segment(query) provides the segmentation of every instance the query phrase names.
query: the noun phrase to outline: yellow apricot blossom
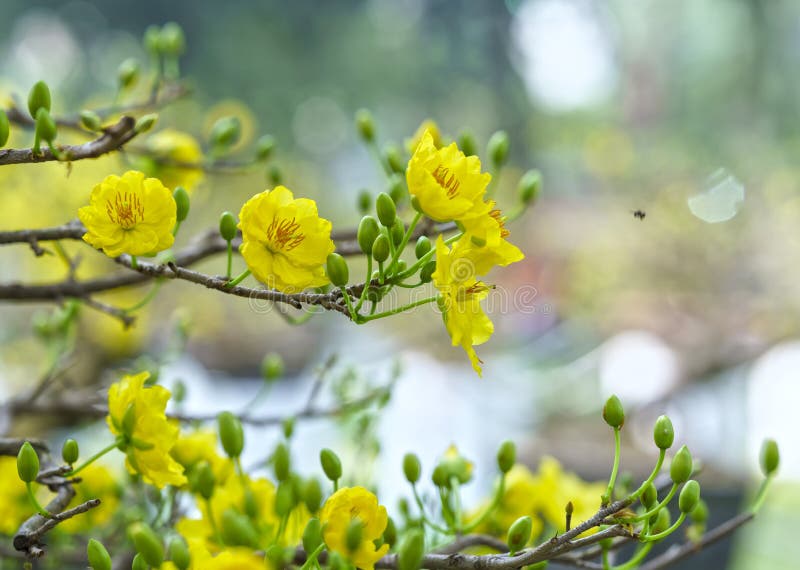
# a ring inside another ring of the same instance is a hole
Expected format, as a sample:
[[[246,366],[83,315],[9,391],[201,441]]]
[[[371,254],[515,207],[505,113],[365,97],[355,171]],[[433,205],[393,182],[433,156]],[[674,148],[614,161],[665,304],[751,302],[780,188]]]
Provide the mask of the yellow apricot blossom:
[[[380,505],[376,496],[363,487],[342,487],[327,499],[320,513],[320,521],[323,525],[323,539],[329,550],[338,552],[349,559],[358,568],[364,570],[373,570],[374,564],[388,552],[390,545],[384,544],[377,549],[374,541],[381,538],[388,522],[388,516],[385,507]],[[347,549],[346,538],[347,531],[353,520],[358,520],[363,524],[361,541],[355,552]]]
[[[524,255],[517,247],[506,240],[510,233],[505,227],[505,218],[499,210],[494,208],[494,202],[489,202],[489,211],[484,214],[462,220],[462,224],[464,228],[464,246],[474,250],[470,256],[475,264],[475,272],[480,275],[484,275],[495,266],[505,266],[524,259]]]
[[[437,221],[459,220],[480,215],[489,211],[492,207],[482,199],[491,178],[490,173],[482,173],[480,159],[476,156],[466,157],[454,142],[440,150],[436,148],[432,134],[428,130],[423,136],[408,164],[406,175],[409,191],[419,204],[419,208],[428,216]]]
[[[170,452],[178,438],[179,428],[176,424],[167,420],[165,413],[166,405],[170,395],[170,391],[161,386],[145,387],[144,383],[150,376],[149,372],[144,372],[134,375],[127,375],[109,388],[108,399],[109,413],[107,417],[107,423],[112,433],[121,438],[126,456],[126,466],[131,473],[139,473],[145,481],[159,488],[169,484],[178,486],[187,483],[183,467],[171,457]]]
[[[432,275],[432,279],[439,292],[439,304],[446,327],[454,346],[460,345],[465,351],[478,375],[482,375],[481,361],[478,357],[473,347],[488,341],[494,330],[493,324],[480,306],[480,302],[488,295],[489,287],[477,279],[476,266],[476,250],[460,240],[450,249],[440,235],[436,244],[436,269]],[[478,254],[486,253],[477,249]]]
[[[181,434],[170,452],[173,458],[188,472],[198,463],[202,461],[208,462],[217,482],[225,482],[233,471],[233,462],[217,453],[217,433],[209,429],[202,429],[188,434]]]
[[[164,185],[171,189],[180,186],[191,192],[204,177],[202,168],[199,166],[203,158],[203,154],[199,144],[194,137],[186,133],[172,129],[164,129],[151,136],[147,141],[147,149],[152,159],[152,164],[148,164],[148,170],[150,174],[160,179]]]
[[[121,176],[110,175],[92,189],[90,204],[79,209],[78,214],[86,229],[83,240],[96,248],[101,249],[111,258],[125,253],[136,256],[153,254],[171,247],[174,241],[172,230],[176,222],[176,204],[171,192],[156,178],[145,178],[143,172],[129,171]]]
[[[410,154],[413,154],[421,141],[426,132],[430,132],[432,137],[433,143],[436,148],[441,148],[443,142],[441,133],[437,123],[431,119],[425,119],[411,137],[405,141],[406,148]]]
[[[310,287],[316,287],[328,284],[329,280],[325,273],[325,265],[328,255],[336,249],[330,237],[331,222],[318,216],[317,205],[313,200],[303,198],[295,199],[291,191],[282,185],[270,190],[262,192],[254,196],[242,206],[239,216],[239,227],[242,231],[243,241],[240,250],[245,261],[255,277],[267,286],[287,293],[298,292]]]

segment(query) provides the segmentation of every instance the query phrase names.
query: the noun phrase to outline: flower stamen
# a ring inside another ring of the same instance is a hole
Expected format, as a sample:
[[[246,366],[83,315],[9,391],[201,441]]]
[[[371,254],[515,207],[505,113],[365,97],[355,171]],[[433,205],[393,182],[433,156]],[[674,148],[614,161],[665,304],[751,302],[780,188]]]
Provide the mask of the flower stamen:
[[[460,182],[448,168],[439,165],[432,173],[432,175],[442,189],[446,191],[448,198],[451,200],[457,196],[460,184]]]
[[[130,229],[143,220],[144,216],[144,208],[139,197],[135,193],[125,192],[124,193],[118,192],[113,202],[109,200],[107,201],[106,210],[111,221],[125,229]]]
[[[294,216],[291,220],[287,219],[274,218],[266,230],[267,237],[270,243],[278,249],[286,251],[290,251],[300,245],[306,237],[302,232],[297,232],[300,228],[300,224],[296,222]]]

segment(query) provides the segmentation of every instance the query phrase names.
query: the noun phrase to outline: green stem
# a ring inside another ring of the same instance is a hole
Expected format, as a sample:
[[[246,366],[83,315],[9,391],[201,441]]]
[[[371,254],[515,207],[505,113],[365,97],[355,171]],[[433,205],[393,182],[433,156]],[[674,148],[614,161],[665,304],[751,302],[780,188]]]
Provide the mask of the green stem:
[[[137,257],[133,255],[130,255],[131,267],[134,269],[138,269],[138,266]]]
[[[325,543],[323,541],[312,553],[308,554],[307,560],[300,568],[300,570],[306,570],[316,564],[317,558],[322,551],[323,551],[325,547]]]
[[[751,509],[752,514],[756,514],[760,510],[766,497],[766,493],[771,482],[773,477],[770,475],[763,480],[757,493],[756,498]]]
[[[608,486],[605,494],[603,498],[603,504],[605,505],[609,503],[613,500],[613,497],[619,465],[621,452],[620,433],[620,429],[617,427],[614,428],[614,443],[615,445],[614,460]]]
[[[45,509],[41,505],[36,498],[33,492],[31,482],[26,482],[26,487],[28,496],[32,504],[38,513],[42,516],[46,518],[50,518],[51,514]]]
[[[333,489],[334,493],[338,491],[339,487],[338,479],[337,479],[333,481]]]
[[[211,528],[215,538],[219,545],[224,547],[225,543],[220,532],[215,520],[213,510],[212,504],[210,499],[206,499],[207,514]]]
[[[648,543],[657,541],[667,537],[675,531],[684,521],[687,515],[682,512],[679,517],[674,524],[664,531],[660,533],[655,534],[640,538],[640,542],[646,542]]]
[[[177,236],[177,234],[181,226],[182,222],[183,221],[177,221],[173,229],[173,236]]]
[[[53,242],[53,246],[59,258],[66,264],[67,268],[72,268],[72,263],[63,246],[60,241],[57,240]]]
[[[418,306],[433,302],[437,300],[437,296],[432,296],[391,310],[366,316],[361,316],[360,319],[362,323],[374,320],[391,316],[405,311]]]
[[[415,500],[420,511],[420,515],[424,524],[426,524],[432,529],[442,534],[448,534],[448,530],[438,525],[428,518],[425,510],[424,505],[420,497],[416,488],[415,484],[412,484],[412,489]]]
[[[140,309],[145,306],[154,299],[161,286],[163,285],[163,278],[157,278],[153,286],[147,294],[138,302],[131,306],[127,308],[123,309],[123,312],[130,313]]]
[[[471,532],[479,526],[499,507],[505,492],[505,474],[502,474],[498,485],[497,486],[493,500],[483,513],[475,520],[463,528],[463,532],[466,534]]]
[[[639,498],[639,497],[645,490],[649,484],[653,482],[660,471],[664,461],[666,453],[666,449],[661,449],[659,455],[657,462],[653,470],[647,480],[631,495],[630,495],[629,499],[633,501]]]
[[[355,323],[360,324],[362,319],[353,306],[350,296],[345,286],[341,286],[340,289],[342,293],[351,318]]]
[[[654,543],[649,542],[638,549],[632,558],[625,563],[621,565],[613,567],[616,570],[630,570],[637,567],[643,560],[647,555],[651,549]]]
[[[378,270],[379,274],[378,276],[378,280],[381,285],[384,283],[384,279],[385,275],[383,262],[379,260],[378,265]]]
[[[232,247],[232,241],[228,240],[227,243],[227,271],[226,276],[229,280],[231,278],[232,268],[232,260],[233,256]]]
[[[73,469],[69,472],[64,475],[66,477],[72,477],[82,471],[97,460],[111,451],[117,448],[120,442],[118,438],[111,444],[101,450],[92,456],[81,465],[77,468]]]
[[[603,570],[610,570],[611,566],[609,560],[609,552],[607,547],[603,546],[602,547],[602,566]]]
[[[624,519],[626,523],[632,523],[637,522],[648,519],[658,512],[662,508],[673,498],[677,489],[678,485],[674,483],[666,497],[652,509],[644,513],[633,518],[628,518]]]
[[[419,259],[410,267],[405,271],[395,276],[396,279],[401,280],[406,278],[414,274],[432,258],[435,254],[435,246],[429,252]],[[464,234],[460,231],[444,241],[445,245],[450,245],[461,237]]]
[[[459,483],[457,477],[451,477],[450,483],[452,492],[454,496],[454,529],[457,534],[462,534],[462,511],[460,489]]]
[[[388,272],[391,274],[401,255],[408,243],[409,239],[422,216],[422,212],[417,212],[411,222],[405,233],[401,242],[398,246],[388,266]]]
[[[383,170],[387,177],[391,176],[392,172],[391,168],[386,160],[384,161],[379,148],[375,140],[373,139],[367,145],[376,160]]]
[[[358,312],[366,299],[372,277],[372,263],[373,259],[371,255],[367,255],[367,271],[363,289],[358,302],[355,308],[355,311]]]
[[[227,287],[232,287],[237,285],[251,274],[250,270],[247,269],[231,281],[229,281],[224,285]]]

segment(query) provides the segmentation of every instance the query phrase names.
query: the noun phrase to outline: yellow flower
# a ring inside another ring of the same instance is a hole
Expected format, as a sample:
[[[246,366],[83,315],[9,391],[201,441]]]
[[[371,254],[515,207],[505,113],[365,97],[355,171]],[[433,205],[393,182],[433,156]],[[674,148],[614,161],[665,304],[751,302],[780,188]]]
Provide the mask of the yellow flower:
[[[432,279],[440,294],[439,303],[447,330],[451,337],[453,347],[459,345],[464,349],[471,361],[473,369],[482,376],[481,362],[473,347],[487,341],[493,332],[494,326],[480,306],[480,301],[488,295],[488,286],[476,279],[476,251],[460,240],[450,250],[440,235],[436,244],[436,269],[432,275]]]
[[[384,506],[379,505],[377,497],[363,487],[344,487],[329,497],[320,512],[320,521],[323,525],[323,539],[328,548],[349,558],[356,567],[365,570],[372,570],[376,561],[383,557],[389,550],[389,545],[385,544],[376,549],[374,541],[382,537],[388,521],[387,511]],[[353,553],[348,550],[346,542],[347,529],[355,518],[363,524],[361,544]]]
[[[2,492],[0,499],[0,534],[9,535],[14,535],[23,521],[35,513],[28,497],[25,485],[19,478],[16,463],[16,457],[6,456],[0,456],[0,488]]]
[[[414,153],[426,132],[430,132],[434,145],[437,149],[442,147],[443,141],[438,125],[433,119],[425,119],[419,126],[413,136],[405,141],[406,147],[410,155]]]
[[[213,471],[216,481],[225,482],[233,471],[233,462],[217,453],[217,435],[214,431],[206,429],[196,431],[190,434],[181,434],[171,450],[172,457],[188,471],[200,461],[207,461]]]
[[[203,158],[202,151],[197,141],[191,136],[185,133],[171,129],[164,129],[150,137],[147,142],[147,149],[154,160],[152,166],[148,169],[150,174],[160,179],[168,188],[173,189],[177,186],[183,186],[187,191],[191,191],[203,178],[203,170],[196,166],[192,168],[188,165],[200,165]]]
[[[330,281],[325,274],[325,265],[328,254],[334,251],[335,246],[330,238],[331,224],[328,220],[319,217],[316,204],[312,199],[294,199],[292,192],[283,186],[277,186],[274,190],[258,193],[244,204],[239,215],[239,227],[242,231],[243,241],[240,250],[245,261],[256,278],[268,286],[288,293],[301,291],[306,288],[326,285]]]
[[[266,570],[264,556],[251,549],[240,547],[228,547],[215,556],[201,542],[193,540],[187,540],[190,557],[190,564],[188,570]],[[174,563],[166,560],[161,566],[161,570],[178,570]]]
[[[126,466],[131,473],[137,472],[148,482],[160,488],[168,484],[179,486],[187,483],[183,467],[171,457],[170,451],[178,438],[179,427],[166,419],[165,410],[171,392],[162,386],[145,387],[144,383],[150,376],[149,372],[143,372],[136,375],[127,375],[108,389],[109,411],[107,422],[112,433],[123,438],[126,444]]]
[[[136,171],[127,171],[122,177],[111,175],[95,186],[91,193],[90,204],[79,209],[79,218],[86,228],[83,240],[113,257],[126,253],[133,255],[149,255],[169,248],[174,242],[172,231],[176,221],[176,205],[171,193],[157,178],[146,178],[143,173]]]
[[[81,532],[99,528],[108,523],[115,514],[119,503],[122,490],[113,473],[106,467],[95,462],[80,473],[80,482],[73,486],[77,492],[71,503],[73,507],[92,499],[100,499],[102,503],[102,508],[91,509],[80,516],[71,518],[58,525],[58,528],[70,533]]]
[[[505,266],[524,259],[524,254],[515,246],[506,240],[510,232],[505,227],[505,218],[498,209],[492,209],[481,215],[461,220],[466,234],[463,236],[464,246],[473,250],[469,255],[475,264],[475,272],[480,275],[486,274],[494,266]],[[490,208],[494,207],[494,203],[490,201]]]
[[[487,186],[491,179],[491,174],[481,172],[481,166],[479,158],[475,156],[466,157],[458,148],[455,142],[441,149],[436,148],[433,137],[430,132],[426,132],[409,162],[406,175],[409,190],[412,196],[416,198],[422,211],[431,218],[440,221],[459,220],[480,215],[489,211],[492,207],[482,200]]]

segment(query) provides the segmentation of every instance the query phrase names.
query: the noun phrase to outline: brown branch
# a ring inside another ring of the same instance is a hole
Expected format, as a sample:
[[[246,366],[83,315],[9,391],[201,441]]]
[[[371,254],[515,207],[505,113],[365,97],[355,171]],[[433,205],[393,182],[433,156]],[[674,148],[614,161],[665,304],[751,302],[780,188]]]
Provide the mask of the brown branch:
[[[41,537],[60,523],[75,516],[86,512],[100,505],[100,499],[91,499],[71,509],[62,511],[75,495],[75,492],[71,485],[61,485],[57,495],[46,507],[49,512],[53,513],[49,519],[37,514],[28,519],[20,528],[13,540],[14,547],[19,551],[26,552],[29,557],[34,558],[40,557],[44,552],[40,542]]]
[[[80,145],[64,145],[59,147],[61,158],[57,157],[49,148],[42,148],[40,153],[36,154],[33,149],[0,149],[0,166],[5,165],[29,163],[36,163],[60,160],[66,162],[84,159],[96,158],[119,149],[138,134],[135,129],[135,120],[129,116],[123,116],[117,123],[105,129],[102,135],[96,139]]]

